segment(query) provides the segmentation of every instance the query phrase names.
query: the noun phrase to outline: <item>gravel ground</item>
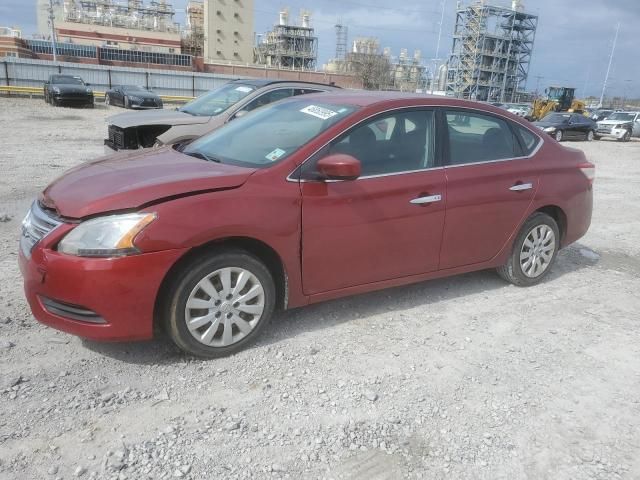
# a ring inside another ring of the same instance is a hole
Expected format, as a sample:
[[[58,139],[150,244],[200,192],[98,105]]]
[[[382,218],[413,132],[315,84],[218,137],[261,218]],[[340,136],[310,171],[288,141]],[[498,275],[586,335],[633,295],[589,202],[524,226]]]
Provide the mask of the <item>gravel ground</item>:
[[[363,479],[640,479],[640,295],[640,142],[575,142],[597,166],[594,218],[590,232],[580,242],[562,251],[550,278],[540,286],[524,289],[505,284],[492,272],[481,272],[339,300],[279,314],[256,345],[230,358],[204,362],[183,356],[165,340],[132,344],[102,344],[87,342],[37,324],[24,301],[16,254],[20,220],[37,192],[67,168],[100,155],[106,127],[103,119],[117,108],[75,109],[49,107],[41,100],[0,98],[0,129],[2,141],[0,197],[0,479],[90,478],[111,479],[218,478]]]

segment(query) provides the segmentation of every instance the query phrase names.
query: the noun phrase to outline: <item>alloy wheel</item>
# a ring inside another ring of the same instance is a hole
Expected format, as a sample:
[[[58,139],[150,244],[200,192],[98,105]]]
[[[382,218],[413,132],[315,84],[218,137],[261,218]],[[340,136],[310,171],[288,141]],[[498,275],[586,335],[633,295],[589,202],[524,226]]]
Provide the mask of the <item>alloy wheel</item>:
[[[525,238],[520,253],[520,264],[523,274],[530,278],[535,278],[541,275],[549,266],[553,258],[556,247],[556,240],[554,232],[547,224],[539,224],[531,229]]]
[[[594,139],[594,135],[593,131],[590,130],[587,135],[587,139],[588,141],[592,141]]]
[[[250,333],[259,322],[265,308],[265,294],[263,286],[255,275],[248,270],[241,268],[227,267],[215,271],[198,282],[191,292],[186,302],[185,311],[185,320],[187,328],[193,337],[202,344],[213,347],[226,347],[239,341]]]
[[[561,141],[563,137],[563,133],[562,130],[558,130],[555,134],[555,139],[559,142]]]

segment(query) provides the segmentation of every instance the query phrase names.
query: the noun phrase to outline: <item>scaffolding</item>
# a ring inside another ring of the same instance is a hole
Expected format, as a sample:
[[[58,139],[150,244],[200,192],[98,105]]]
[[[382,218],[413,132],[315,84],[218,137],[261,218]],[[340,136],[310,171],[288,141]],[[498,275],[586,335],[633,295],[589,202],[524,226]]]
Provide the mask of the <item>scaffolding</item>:
[[[183,33],[181,45],[182,54],[188,54],[194,56],[202,56],[204,48],[204,6],[202,1],[198,0],[191,0],[187,3],[186,14],[186,27]]]
[[[343,24],[341,20],[339,20],[335,26],[336,36],[336,46],[335,61],[344,61],[346,57],[347,50],[348,28],[347,26]]]
[[[514,101],[520,91],[524,89],[527,80],[537,25],[538,17],[524,12],[519,1],[515,0],[510,8],[488,5],[481,0],[469,6],[457,8],[452,51],[448,62],[447,85],[447,93],[456,97],[484,101]]]
[[[280,14],[279,24],[274,25],[273,30],[267,33],[262,41],[255,48],[255,60],[257,64],[286,69],[299,70],[316,70],[318,39],[310,25],[310,14],[305,11],[301,11],[301,25],[288,25],[288,11],[284,10]]]
[[[391,62],[391,88],[395,90],[413,92],[426,90],[426,85],[427,81],[426,74],[426,68],[422,63],[422,54],[420,50],[415,50],[413,56],[409,56],[407,49],[400,49],[400,54],[398,58],[395,62]],[[384,55],[390,58],[391,52],[389,48],[384,48]]]

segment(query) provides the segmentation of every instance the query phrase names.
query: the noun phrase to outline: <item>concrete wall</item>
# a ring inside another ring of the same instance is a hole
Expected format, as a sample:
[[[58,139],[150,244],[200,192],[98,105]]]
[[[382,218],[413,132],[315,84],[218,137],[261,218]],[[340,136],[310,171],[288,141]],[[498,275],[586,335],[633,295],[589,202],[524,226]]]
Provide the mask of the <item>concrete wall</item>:
[[[253,63],[254,32],[253,15],[254,0],[204,0],[204,53],[205,61],[210,62],[219,61],[241,63]]]

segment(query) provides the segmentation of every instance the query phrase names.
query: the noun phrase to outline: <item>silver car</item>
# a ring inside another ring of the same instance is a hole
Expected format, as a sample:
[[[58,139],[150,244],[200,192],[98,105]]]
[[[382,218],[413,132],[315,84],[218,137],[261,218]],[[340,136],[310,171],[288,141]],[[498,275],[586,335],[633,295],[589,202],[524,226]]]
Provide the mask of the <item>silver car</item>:
[[[612,138],[623,142],[628,141],[633,137],[640,137],[640,112],[626,112],[621,111],[613,113],[603,120],[597,122],[598,127],[595,137],[596,139],[605,138]]]
[[[291,96],[337,90],[339,87],[317,83],[259,79],[243,79],[230,82],[217,89],[207,92],[175,110],[154,110],[122,113],[108,118],[108,137],[104,141],[106,153],[121,150],[129,150],[169,144],[188,142],[218,128],[231,120],[259,107]]]

